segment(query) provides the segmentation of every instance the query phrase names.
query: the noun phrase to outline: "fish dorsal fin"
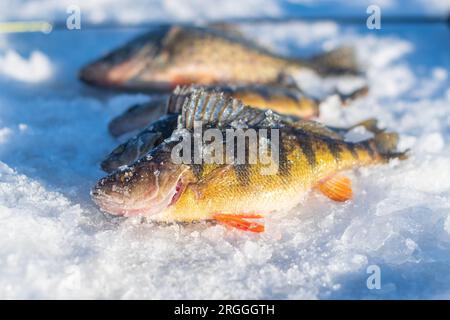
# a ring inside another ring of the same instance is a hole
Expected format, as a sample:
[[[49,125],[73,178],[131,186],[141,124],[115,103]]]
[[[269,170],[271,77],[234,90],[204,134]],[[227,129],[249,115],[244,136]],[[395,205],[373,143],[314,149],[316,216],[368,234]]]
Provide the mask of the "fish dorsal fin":
[[[166,113],[170,114],[174,114],[181,113],[184,101],[191,92],[191,87],[187,86],[182,86],[184,87],[177,86],[169,97],[166,108]]]
[[[244,105],[240,100],[230,97],[222,92],[214,91],[207,91],[203,89],[194,87],[181,88],[179,92],[185,95],[181,109],[181,113],[180,124],[182,128],[193,129],[195,121],[201,122],[202,126],[214,126],[220,128],[232,125],[251,127],[260,124],[263,120],[267,118],[267,111]],[[174,101],[178,98],[174,97]]]
[[[231,97],[229,93],[214,90],[206,89],[194,85],[192,86],[177,87],[169,99],[168,108],[168,113],[181,113],[179,121],[179,127],[188,129],[190,130],[194,128],[194,122],[199,121],[204,126],[222,128],[230,126],[237,127],[253,127],[276,128],[288,126],[295,129],[299,129],[313,134],[339,140],[344,140],[344,135],[338,130],[333,130],[322,124],[311,120],[303,120],[293,117],[279,114],[271,110],[265,110],[245,105],[238,99]]]

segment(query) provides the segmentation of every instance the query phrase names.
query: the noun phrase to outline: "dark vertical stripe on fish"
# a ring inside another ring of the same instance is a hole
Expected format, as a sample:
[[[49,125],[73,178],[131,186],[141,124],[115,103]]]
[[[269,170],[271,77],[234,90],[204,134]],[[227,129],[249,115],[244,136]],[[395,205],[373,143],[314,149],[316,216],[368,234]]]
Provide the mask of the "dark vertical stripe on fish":
[[[244,157],[245,159],[243,164],[241,164],[237,163],[238,155],[238,150],[237,137],[235,137],[234,144],[234,159],[235,163],[233,167],[234,170],[236,175],[237,179],[241,185],[245,186],[249,185],[250,181],[250,176],[249,151],[250,153],[249,143],[248,139],[244,139],[244,144],[245,152]]]
[[[370,141],[364,141],[359,144],[367,151],[367,152],[370,158],[373,159],[375,158],[375,153],[371,146]]]
[[[304,133],[300,133],[296,135],[297,141],[299,144],[301,148],[304,155],[305,155],[310,166],[313,168],[316,166],[316,157],[313,148],[312,144],[311,137]]]
[[[341,161],[341,152],[342,150],[340,145],[336,141],[329,139],[324,139],[324,141],[326,144],[330,152],[334,158],[337,162]]]
[[[288,151],[285,147],[283,143],[279,143],[279,171],[282,176],[289,176],[291,173],[292,164],[291,163],[288,159]]]
[[[356,144],[352,143],[347,143],[349,144],[346,144],[347,149],[348,149],[352,156],[355,160],[359,160],[359,156],[357,151],[356,148]]]

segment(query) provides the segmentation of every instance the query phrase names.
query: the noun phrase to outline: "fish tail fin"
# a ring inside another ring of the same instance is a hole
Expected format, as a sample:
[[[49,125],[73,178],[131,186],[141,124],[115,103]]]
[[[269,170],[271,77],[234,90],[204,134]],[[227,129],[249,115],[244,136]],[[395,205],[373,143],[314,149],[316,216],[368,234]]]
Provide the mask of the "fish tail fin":
[[[353,48],[348,46],[342,46],[328,52],[323,53],[312,57],[309,60],[310,65],[321,75],[344,75],[342,74],[358,75],[363,74],[357,62],[356,56],[355,52]]]
[[[337,90],[336,89],[336,94],[337,94],[343,106],[347,106],[354,101],[358,99],[367,95],[369,91],[369,87],[365,85],[349,93],[343,93]]]
[[[398,143],[399,139],[399,135],[394,132],[381,132],[377,133],[373,139],[374,145],[378,154],[387,160],[397,158],[401,160],[407,159],[408,157],[409,149],[401,152],[397,150]]]
[[[372,133],[376,134],[384,132],[384,129],[379,128],[378,125],[378,120],[375,118],[368,118],[351,126],[347,128],[347,131],[349,131],[357,127],[363,127],[368,131]]]

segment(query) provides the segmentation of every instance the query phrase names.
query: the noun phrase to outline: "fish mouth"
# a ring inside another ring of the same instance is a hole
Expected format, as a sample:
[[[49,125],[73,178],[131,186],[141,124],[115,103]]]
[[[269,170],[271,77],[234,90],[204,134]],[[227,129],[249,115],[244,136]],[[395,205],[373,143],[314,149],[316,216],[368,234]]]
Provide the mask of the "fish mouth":
[[[99,207],[103,211],[113,215],[126,217],[139,216],[150,216],[158,214],[168,207],[174,205],[178,200],[186,189],[186,185],[182,181],[181,176],[177,181],[161,199],[154,199],[158,197],[159,187],[152,197],[147,198],[143,197],[134,202],[131,198],[126,198],[118,196],[108,195],[102,192],[101,189],[96,186],[91,191],[91,196],[93,200]]]
[[[81,70],[78,77],[84,82],[92,85],[110,87],[125,87],[136,78],[137,78],[140,72],[145,69],[149,62],[148,59],[154,58],[155,50],[152,50],[153,46],[148,46],[149,50],[142,49],[142,45],[137,45],[136,47],[132,46],[122,48],[109,54],[104,57],[85,66]]]
[[[112,66],[109,62],[99,61],[88,65],[81,69],[79,73],[79,79],[86,84],[98,87],[114,89],[130,92],[166,93],[171,92],[179,84],[166,80],[144,80],[140,79],[140,72],[143,67],[143,62],[137,61],[128,61]]]
[[[130,60],[132,61],[127,61],[114,65],[105,61],[101,61],[95,62],[86,66],[80,71],[79,76],[80,80],[91,85],[103,87],[111,87],[115,88],[126,87],[128,81],[130,81],[139,71],[139,63],[136,61]]]
[[[162,48],[164,38],[171,27],[167,26],[163,26],[147,33],[132,40],[125,45],[114,50],[97,60],[84,66],[79,73],[80,80],[88,84],[97,86],[129,91],[147,91],[146,89],[153,86],[157,89],[166,89],[166,84],[157,82],[153,84],[149,84],[147,79],[142,78],[142,73],[153,73],[153,66]]]

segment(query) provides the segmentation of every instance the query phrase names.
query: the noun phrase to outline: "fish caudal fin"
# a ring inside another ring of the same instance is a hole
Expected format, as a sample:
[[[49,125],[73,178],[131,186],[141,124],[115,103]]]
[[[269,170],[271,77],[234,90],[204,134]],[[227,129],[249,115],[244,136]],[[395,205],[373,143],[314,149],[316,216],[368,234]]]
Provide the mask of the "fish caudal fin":
[[[369,86],[365,85],[349,93],[343,93],[338,90],[336,90],[336,94],[337,94],[343,106],[347,106],[352,102],[358,99],[367,95],[369,91]]]
[[[397,133],[392,133],[382,132],[380,133],[375,135],[374,140],[377,150],[380,154],[388,154],[396,150],[398,142],[399,137]]]
[[[357,62],[356,56],[353,47],[343,46],[322,54],[317,55],[309,59],[309,61],[312,66],[319,74],[324,75],[341,75],[343,74],[358,75],[362,73]]]
[[[336,174],[324,179],[317,184],[316,188],[329,198],[335,201],[342,202],[346,201],[352,198],[352,194],[351,181],[348,177]]]
[[[397,147],[399,138],[399,134],[392,132],[378,132],[373,139],[373,140],[378,153],[385,158],[389,160],[390,159],[397,158],[401,160],[404,160],[408,158],[408,154],[409,150],[406,150],[402,152],[397,151]]]
[[[378,120],[374,118],[369,118],[367,119],[362,121],[348,128],[348,131],[360,126],[364,128],[369,132],[376,134],[383,132],[385,130],[378,127]]]
[[[263,224],[257,222],[249,221],[245,219],[259,219],[263,217],[261,215],[253,214],[240,214],[236,215],[230,214],[215,214],[213,217],[214,220],[229,227],[231,227],[242,230],[247,231],[258,233],[264,232],[265,228]]]

